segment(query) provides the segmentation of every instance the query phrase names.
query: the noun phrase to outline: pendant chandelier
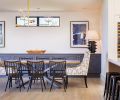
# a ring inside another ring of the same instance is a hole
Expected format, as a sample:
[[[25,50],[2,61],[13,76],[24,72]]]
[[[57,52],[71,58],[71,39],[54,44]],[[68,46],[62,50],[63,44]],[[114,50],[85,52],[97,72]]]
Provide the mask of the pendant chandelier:
[[[30,0],[27,0],[27,11],[25,11],[22,9],[20,9],[20,15],[21,13],[20,19],[23,20],[28,23],[28,27],[29,26],[30,20],[29,21],[30,15]]]

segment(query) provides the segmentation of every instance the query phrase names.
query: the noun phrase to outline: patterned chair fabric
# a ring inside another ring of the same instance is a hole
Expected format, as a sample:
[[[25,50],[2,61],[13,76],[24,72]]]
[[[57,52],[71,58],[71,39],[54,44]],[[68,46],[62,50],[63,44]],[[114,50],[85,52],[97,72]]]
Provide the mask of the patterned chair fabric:
[[[66,74],[72,76],[76,76],[83,75],[87,76],[89,66],[90,56],[90,52],[86,51],[88,52],[85,52],[84,57],[82,62],[75,67],[72,67],[72,68],[68,66],[66,68]]]
[[[0,66],[0,76],[5,76],[6,74],[5,68]]]
[[[5,76],[6,74],[5,68],[4,65],[4,61],[0,61],[0,76]]]

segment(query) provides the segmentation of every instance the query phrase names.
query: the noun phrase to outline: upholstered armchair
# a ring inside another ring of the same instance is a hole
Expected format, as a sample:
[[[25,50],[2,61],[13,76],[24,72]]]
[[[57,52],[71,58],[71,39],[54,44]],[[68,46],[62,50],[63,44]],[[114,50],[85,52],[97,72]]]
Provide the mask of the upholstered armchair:
[[[66,69],[66,74],[69,76],[67,77],[72,76],[72,77],[75,76],[77,77],[80,76],[84,77],[86,88],[88,87],[87,84],[87,77],[89,65],[90,57],[90,52],[85,52],[83,59],[81,63],[73,67],[71,67],[67,66]]]

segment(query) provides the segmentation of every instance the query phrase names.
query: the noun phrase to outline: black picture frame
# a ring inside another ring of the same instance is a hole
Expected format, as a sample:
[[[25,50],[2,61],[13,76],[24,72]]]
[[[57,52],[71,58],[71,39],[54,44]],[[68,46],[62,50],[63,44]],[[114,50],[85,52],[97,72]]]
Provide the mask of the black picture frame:
[[[16,16],[16,27],[60,27],[60,16],[29,16],[29,19],[30,21],[25,20],[25,18],[28,18],[26,17]],[[33,23],[30,23],[31,22]]]

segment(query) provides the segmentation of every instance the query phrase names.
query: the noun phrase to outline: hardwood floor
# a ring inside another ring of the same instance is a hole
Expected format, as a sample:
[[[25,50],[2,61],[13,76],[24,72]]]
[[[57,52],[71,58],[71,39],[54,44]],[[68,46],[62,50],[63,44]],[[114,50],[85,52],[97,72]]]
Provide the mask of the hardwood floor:
[[[65,93],[63,88],[59,89],[54,89],[50,92],[49,93],[49,89],[47,89],[42,92],[41,89],[38,84],[32,88],[29,92],[26,92],[26,88],[25,91],[23,88],[21,92],[19,92],[19,89],[14,88],[6,90],[8,91],[6,92],[4,92],[4,89],[6,82],[2,80],[2,83],[0,78],[0,100],[104,100],[103,95],[104,83],[98,78],[89,78],[88,81],[88,88],[85,88],[84,80],[83,79],[75,78],[77,79],[71,78],[73,79],[69,79],[69,84],[68,88],[66,92]]]

